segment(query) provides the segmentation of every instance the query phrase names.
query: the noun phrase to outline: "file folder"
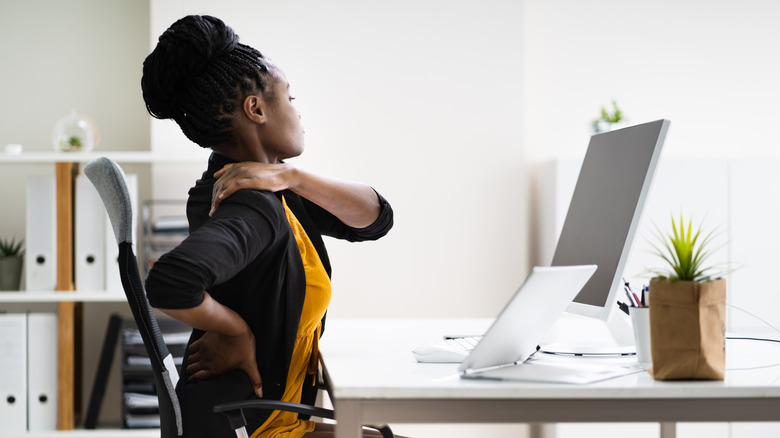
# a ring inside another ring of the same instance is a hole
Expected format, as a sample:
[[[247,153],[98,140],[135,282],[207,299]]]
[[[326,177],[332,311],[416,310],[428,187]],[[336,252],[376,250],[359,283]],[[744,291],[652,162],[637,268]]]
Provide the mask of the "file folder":
[[[27,179],[27,191],[25,253],[25,282],[27,291],[53,291],[56,287],[56,248],[56,189],[54,176],[32,176]]]
[[[29,431],[44,431],[57,430],[57,396],[58,390],[57,381],[58,377],[57,346],[57,313],[28,313],[27,318],[27,407],[28,415],[27,426]]]
[[[85,175],[77,175],[75,182],[75,219],[74,223],[75,275],[75,285],[78,290],[85,291],[106,290],[106,265],[107,261],[106,252],[107,246],[105,241],[107,237],[105,230],[107,226],[107,215],[101,199],[96,189]]]
[[[27,343],[27,316],[23,314],[0,314],[0,434],[25,432],[27,428],[27,390],[26,386],[27,378],[27,353],[26,349]]]
[[[105,272],[105,288],[109,293],[124,294],[119,273],[118,256],[118,246],[111,223],[105,212],[105,247],[106,262],[104,266]],[[132,229],[133,233],[132,241],[133,247],[137,247],[137,219],[138,205],[138,182],[137,175],[133,174],[126,174],[125,180],[131,200],[132,210],[134,212]],[[101,202],[101,210],[105,211],[104,208]]]

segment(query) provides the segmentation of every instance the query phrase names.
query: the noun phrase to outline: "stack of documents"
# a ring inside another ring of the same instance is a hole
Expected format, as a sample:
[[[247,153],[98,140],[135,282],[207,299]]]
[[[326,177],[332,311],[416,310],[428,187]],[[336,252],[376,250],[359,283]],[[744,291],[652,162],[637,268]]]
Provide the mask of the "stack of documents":
[[[122,387],[123,397],[122,401],[123,425],[127,428],[141,428],[160,427],[158,398],[155,389],[151,361],[146,352],[141,335],[133,321],[125,321],[121,334],[122,344]],[[180,369],[185,349],[191,333],[190,327],[171,319],[160,319],[158,323],[165,343],[173,356],[174,364]]]

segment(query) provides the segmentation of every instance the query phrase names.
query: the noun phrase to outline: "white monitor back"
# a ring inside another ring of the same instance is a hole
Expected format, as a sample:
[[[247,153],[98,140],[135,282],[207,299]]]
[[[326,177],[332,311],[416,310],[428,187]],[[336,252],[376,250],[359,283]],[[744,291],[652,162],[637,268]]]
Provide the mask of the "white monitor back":
[[[597,271],[568,308],[567,312],[607,321],[622,287],[621,278],[641,215],[670,122],[666,119],[643,124],[592,136],[580,172],[551,264],[555,266],[594,264],[598,266]]]

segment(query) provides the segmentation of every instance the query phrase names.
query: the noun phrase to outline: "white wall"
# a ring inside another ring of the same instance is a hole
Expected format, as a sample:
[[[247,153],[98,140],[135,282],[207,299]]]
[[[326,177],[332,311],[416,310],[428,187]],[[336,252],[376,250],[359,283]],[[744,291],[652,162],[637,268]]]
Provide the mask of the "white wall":
[[[526,148],[529,158],[542,159],[563,155],[583,155],[591,120],[597,117],[601,106],[615,98],[633,123],[665,118],[673,120],[665,149],[668,155],[740,155],[775,154],[780,135],[774,127],[780,114],[779,99],[780,58],[776,55],[780,34],[776,19],[780,14],[780,3],[764,0],[733,1],[727,0],[704,1],[700,0],[639,2],[611,0],[560,0],[551,2],[527,1],[525,12]]]
[[[255,47],[279,64],[288,76],[306,131],[307,151],[293,163],[326,173],[369,183],[389,199],[395,209],[395,228],[380,242],[356,245],[328,241],[334,268],[334,298],[329,311],[331,316],[485,316],[495,314],[526,273],[525,178],[522,155],[522,2],[426,1],[301,1],[224,2],[156,0],[152,2],[153,41],[173,21],[188,13],[206,13],[218,16],[235,29],[243,41]],[[156,121],[153,127],[153,148],[190,148],[179,132]]]

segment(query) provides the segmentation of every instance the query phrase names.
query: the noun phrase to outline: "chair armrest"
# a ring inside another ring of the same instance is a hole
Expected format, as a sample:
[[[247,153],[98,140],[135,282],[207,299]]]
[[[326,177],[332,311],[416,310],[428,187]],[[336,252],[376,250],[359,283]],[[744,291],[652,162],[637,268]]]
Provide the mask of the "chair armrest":
[[[334,414],[333,410],[296,403],[282,401],[257,399],[258,400],[248,400],[225,403],[214,406],[213,412],[225,414],[229,419],[241,413],[242,414],[244,409],[280,410],[294,412],[300,414],[304,414],[327,419],[334,419]]]
[[[243,413],[243,409],[254,409],[277,410],[289,411],[313,416],[326,419],[334,419],[334,411],[327,409],[301,404],[281,401],[256,399],[258,400],[250,400],[226,403],[217,405],[213,408],[213,412],[226,415],[231,426],[234,430],[246,427],[246,421]],[[393,438],[393,431],[386,425],[384,426],[369,426],[379,431],[382,436],[386,438]]]

